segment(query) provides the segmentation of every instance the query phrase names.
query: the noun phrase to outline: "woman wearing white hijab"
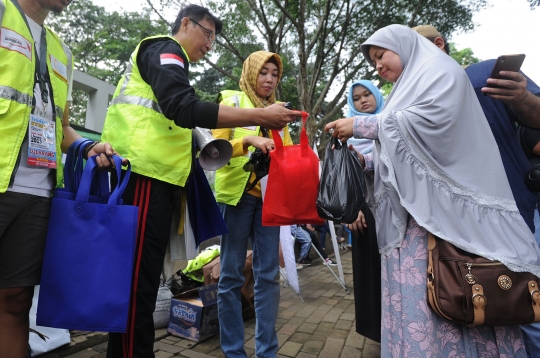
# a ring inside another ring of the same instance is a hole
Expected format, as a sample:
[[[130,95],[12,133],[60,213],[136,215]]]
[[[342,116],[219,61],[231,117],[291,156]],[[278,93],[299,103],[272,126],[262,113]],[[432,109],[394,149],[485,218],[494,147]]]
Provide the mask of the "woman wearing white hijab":
[[[526,356],[519,327],[498,327],[480,326],[471,328],[441,319],[428,307],[426,297],[427,231],[469,252],[502,262],[513,271],[528,271],[540,277],[540,252],[532,234],[518,211],[507,180],[496,143],[466,74],[456,62],[414,31],[402,25],[390,25],[376,32],[362,46],[363,55],[384,79],[395,83],[382,112],[374,116],[341,119],[327,125],[326,130],[334,129],[333,135],[343,140],[351,136],[374,139],[373,163],[375,172],[375,190],[377,236],[381,255],[383,303],[381,349],[383,356],[481,357],[488,356]]]

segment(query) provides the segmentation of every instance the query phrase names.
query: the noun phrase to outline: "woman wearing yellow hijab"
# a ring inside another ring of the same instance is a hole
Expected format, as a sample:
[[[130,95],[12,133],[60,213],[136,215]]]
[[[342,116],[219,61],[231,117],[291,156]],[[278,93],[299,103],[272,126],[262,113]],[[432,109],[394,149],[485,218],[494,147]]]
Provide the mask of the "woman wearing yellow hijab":
[[[216,198],[222,211],[229,233],[221,237],[221,270],[218,288],[218,307],[221,347],[226,357],[247,357],[244,347],[244,328],[242,314],[241,289],[244,283],[243,269],[245,264],[248,239],[253,251],[253,264],[256,324],[255,337],[256,357],[275,357],[278,349],[278,343],[275,325],[278,312],[280,286],[278,278],[279,258],[279,227],[262,226],[262,201],[260,184],[252,185],[255,175],[242,169],[253,151],[258,148],[265,154],[276,147],[270,133],[268,137],[263,136],[267,131],[263,128],[254,126],[213,130],[214,137],[228,139],[233,147],[233,157],[227,165],[217,171],[215,180]],[[253,53],[245,60],[239,84],[242,91],[223,91],[220,95],[222,104],[244,108],[265,107],[276,102],[275,91],[282,74],[282,62],[280,56],[274,53],[263,51],[258,51]],[[293,144],[286,126],[280,133],[285,145]]]

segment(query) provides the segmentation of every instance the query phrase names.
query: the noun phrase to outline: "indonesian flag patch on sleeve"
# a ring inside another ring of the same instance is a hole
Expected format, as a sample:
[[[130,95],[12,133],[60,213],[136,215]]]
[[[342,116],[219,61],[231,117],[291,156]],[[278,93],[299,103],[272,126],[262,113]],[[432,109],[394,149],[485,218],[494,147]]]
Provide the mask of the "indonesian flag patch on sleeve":
[[[184,62],[182,58],[177,55],[170,53],[163,53],[165,54],[160,54],[160,64],[163,65],[171,64],[180,66],[180,67],[184,68]]]

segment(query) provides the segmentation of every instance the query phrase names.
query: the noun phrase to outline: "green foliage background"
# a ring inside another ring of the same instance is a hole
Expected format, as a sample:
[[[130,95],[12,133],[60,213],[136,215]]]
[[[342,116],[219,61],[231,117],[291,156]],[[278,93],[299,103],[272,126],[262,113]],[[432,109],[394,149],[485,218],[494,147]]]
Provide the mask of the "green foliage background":
[[[222,19],[224,24],[223,32],[217,39],[217,47],[202,62],[190,66],[192,81],[201,100],[213,102],[219,92],[225,89],[237,89],[243,61],[251,53],[262,49],[280,54],[284,64],[283,76],[277,91],[277,99],[291,102],[294,107],[310,113],[307,129],[310,141],[317,143],[321,152],[329,137],[323,132],[324,124],[343,116],[349,84],[361,78],[381,82],[373,68],[369,67],[361,54],[360,45],[377,29],[393,23],[405,24],[412,27],[421,24],[433,24],[447,38],[456,31],[469,31],[474,28],[471,15],[487,5],[486,0],[238,0],[219,1],[209,0],[202,3]],[[108,12],[102,7],[94,5],[91,0],[79,0],[72,3],[65,12],[51,18],[49,22],[72,49],[76,60],[76,68],[115,85],[124,71],[131,54],[140,40],[149,36],[167,33],[179,10],[186,2],[175,0],[147,0],[149,7],[138,12]],[[83,124],[85,113],[85,93],[74,93],[73,113],[75,123]],[[456,59],[461,62],[475,61],[472,49],[454,50]],[[293,138],[298,136],[298,122],[290,125]],[[388,84],[383,86],[383,90],[388,90]]]
[[[95,5],[91,0],[78,0],[72,2],[65,11],[59,14],[53,14],[47,19],[47,23],[64,41],[72,50],[75,61],[75,68],[114,85],[116,85],[124,72],[131,54],[137,45],[143,38],[157,34],[168,33],[169,26],[162,20],[152,20],[150,9],[144,9],[140,12],[109,12],[103,7]],[[86,116],[86,107],[87,93],[74,89],[70,120],[75,124],[84,125],[84,120]]]

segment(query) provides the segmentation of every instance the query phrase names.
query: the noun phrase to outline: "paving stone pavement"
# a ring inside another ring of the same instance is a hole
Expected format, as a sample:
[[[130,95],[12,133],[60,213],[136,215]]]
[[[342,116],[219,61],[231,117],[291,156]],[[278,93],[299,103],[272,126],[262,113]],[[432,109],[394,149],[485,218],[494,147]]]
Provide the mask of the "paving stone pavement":
[[[281,287],[280,307],[276,327],[279,343],[278,357],[320,358],[379,358],[381,348],[379,344],[364,337],[355,332],[355,316],[352,274],[351,251],[340,251],[346,285],[351,294],[346,292],[319,258],[313,260],[313,264],[298,271],[302,300],[288,287]],[[219,334],[199,343],[194,342],[171,335],[164,329],[157,329],[154,350],[156,358],[182,357],[199,358],[226,357],[220,349]],[[72,343],[40,356],[44,358],[77,358],[106,357],[107,334],[72,331]],[[255,357],[254,335],[255,331],[255,318],[245,320],[245,347],[248,357]],[[332,267],[337,276],[337,267]]]

